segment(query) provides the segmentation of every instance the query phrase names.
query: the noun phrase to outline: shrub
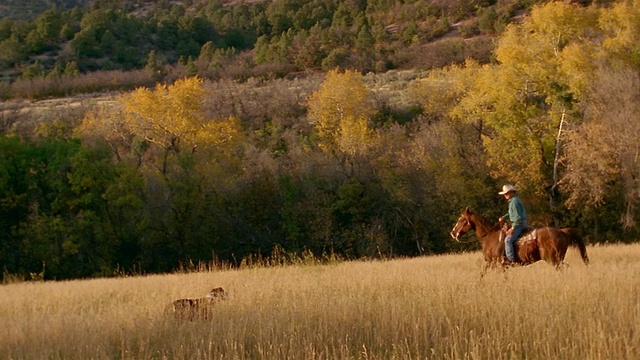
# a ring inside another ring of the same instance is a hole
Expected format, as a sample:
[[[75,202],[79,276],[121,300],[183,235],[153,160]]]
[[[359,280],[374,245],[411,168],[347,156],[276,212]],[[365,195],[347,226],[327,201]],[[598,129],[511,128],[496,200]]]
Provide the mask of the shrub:
[[[65,75],[50,77],[38,77],[30,79],[21,79],[16,81],[9,86],[8,94],[5,95],[0,87],[0,93],[6,98],[42,99],[53,97],[62,97],[82,93],[89,93],[107,91],[112,91],[131,90],[140,86],[152,86],[156,83],[152,72],[146,68],[141,70],[125,71],[120,70],[108,71],[98,71],[77,76],[69,76]]]

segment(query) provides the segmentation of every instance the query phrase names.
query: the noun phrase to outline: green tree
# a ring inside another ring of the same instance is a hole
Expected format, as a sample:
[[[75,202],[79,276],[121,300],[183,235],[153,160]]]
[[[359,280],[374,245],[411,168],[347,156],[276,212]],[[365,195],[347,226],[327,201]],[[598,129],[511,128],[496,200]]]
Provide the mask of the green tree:
[[[492,6],[490,7],[478,9],[477,13],[478,19],[478,27],[481,32],[485,34],[491,34],[496,32],[496,24],[499,19],[498,15],[495,9],[496,8]]]
[[[97,39],[98,33],[95,28],[91,27],[87,27],[76,33],[71,43],[71,45],[80,56],[87,57],[98,57],[102,55],[100,50],[99,43]]]
[[[15,64],[25,60],[27,55],[24,45],[21,40],[16,37],[12,35],[11,37],[0,42],[0,65],[7,67],[13,66]]]
[[[109,197],[115,201],[110,204],[105,200],[108,188],[119,182],[117,169],[112,165],[110,152],[99,148],[92,149],[82,148],[77,140],[45,138],[37,142],[27,141],[20,142],[15,138],[1,138],[2,154],[0,161],[5,169],[0,186],[0,208],[4,238],[1,244],[11,246],[3,249],[2,261],[9,273],[24,274],[40,272],[45,265],[45,278],[50,279],[54,278],[61,279],[111,274],[117,262],[119,238],[114,235],[114,230],[126,228],[133,222],[111,222],[127,200],[122,201],[133,193],[117,198]]]
[[[3,41],[9,38],[12,34],[13,21],[9,18],[7,17],[3,17],[5,18],[0,19],[0,41]]]
[[[355,43],[358,50],[362,51],[367,50],[371,50],[375,42],[371,33],[371,30],[367,23],[360,28]]]
[[[308,34],[303,31],[298,33],[292,42],[291,51],[293,58],[293,63],[302,69],[306,69],[319,68],[322,60],[326,55],[321,43],[321,33],[322,31],[318,25],[311,28]]]
[[[166,68],[166,62],[162,58],[158,56],[155,50],[151,50],[147,57],[146,68],[152,73],[155,80],[159,81],[167,75],[168,71]]]
[[[33,64],[25,68],[22,73],[21,76],[22,79],[32,79],[34,78],[43,76],[44,74],[43,68],[38,60],[36,60]]]
[[[78,64],[74,61],[68,61],[66,65],[64,70],[64,74],[67,76],[72,77],[79,75],[79,71],[77,65]]]
[[[60,34],[63,23],[63,18],[61,13],[55,10],[48,10],[41,14],[35,22],[36,27],[35,29],[38,33],[43,42],[48,45],[52,45],[56,43],[59,39]]]

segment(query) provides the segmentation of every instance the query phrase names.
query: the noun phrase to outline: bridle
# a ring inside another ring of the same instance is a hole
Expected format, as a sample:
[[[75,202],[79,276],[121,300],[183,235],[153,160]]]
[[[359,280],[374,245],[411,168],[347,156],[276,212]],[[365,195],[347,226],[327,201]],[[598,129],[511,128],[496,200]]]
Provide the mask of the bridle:
[[[453,236],[453,232],[452,230],[451,234],[458,243],[466,244],[471,243],[476,241],[474,240],[461,241],[461,239],[470,237],[470,235],[471,231],[468,231],[461,235],[459,231],[455,234],[457,236]],[[468,217],[462,214],[461,218],[464,218],[464,224],[461,225],[461,228],[463,228],[467,226],[467,225],[472,228],[471,223]],[[494,225],[487,231],[489,232],[493,231],[495,229],[500,227],[502,223],[498,223]],[[459,218],[458,223],[461,220]],[[456,227],[459,225],[456,223]]]
[[[466,237],[470,237],[470,231],[465,232],[463,235],[460,235],[460,231],[458,231],[453,237],[453,229],[451,233],[451,234],[454,239],[459,243],[465,244],[475,242],[471,240],[465,241],[461,241],[461,239]],[[461,225],[461,229],[467,226],[472,227],[470,222],[467,216],[462,215],[461,218],[464,218],[464,224]],[[459,221],[460,223],[460,217],[454,228],[458,227]]]
[[[466,232],[466,233],[462,235],[457,237],[456,240],[458,243],[465,244],[475,243],[476,241],[475,239],[471,239],[471,232]],[[466,238],[468,238],[468,240],[462,241],[462,240]]]

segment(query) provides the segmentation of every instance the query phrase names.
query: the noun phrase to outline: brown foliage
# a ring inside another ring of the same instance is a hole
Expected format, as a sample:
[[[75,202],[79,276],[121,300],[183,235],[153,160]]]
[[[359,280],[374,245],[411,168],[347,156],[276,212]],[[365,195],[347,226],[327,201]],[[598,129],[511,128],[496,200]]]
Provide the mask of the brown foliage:
[[[150,71],[146,69],[126,71],[117,70],[113,71],[99,71],[76,76],[68,76],[40,77],[29,79],[24,79],[18,80],[11,84],[9,94],[10,98],[39,99],[57,97],[63,97],[76,94],[109,91],[114,91],[131,90],[140,86],[152,86],[155,81]]]
[[[636,71],[630,68],[617,69],[604,67],[600,69],[592,90],[592,98],[585,110],[585,123],[569,134],[566,158],[568,165],[567,171],[563,179],[564,188],[571,194],[567,202],[570,207],[585,204],[595,206],[601,205],[617,187],[621,187],[624,195],[625,211],[621,218],[622,224],[627,228],[635,225],[635,209],[640,199],[640,195],[637,190],[640,186],[640,161],[638,157],[640,132],[640,124],[637,120],[637,115],[640,111],[640,97],[637,91],[640,86],[640,77]]]

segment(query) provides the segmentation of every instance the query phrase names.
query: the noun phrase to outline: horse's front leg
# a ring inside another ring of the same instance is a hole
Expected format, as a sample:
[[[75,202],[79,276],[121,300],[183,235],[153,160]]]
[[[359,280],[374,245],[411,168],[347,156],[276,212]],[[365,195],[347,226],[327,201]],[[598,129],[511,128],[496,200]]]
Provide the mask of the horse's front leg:
[[[485,261],[482,268],[481,273],[481,279],[487,274],[489,269],[503,268],[499,259],[491,258],[485,258]]]
[[[482,280],[485,275],[486,275],[489,268],[490,267],[492,267],[492,263],[489,261],[485,260],[485,261],[482,267],[480,275],[480,280]]]
[[[562,271],[569,267],[569,264],[563,261],[559,261],[554,265],[556,270],[558,271]]]

